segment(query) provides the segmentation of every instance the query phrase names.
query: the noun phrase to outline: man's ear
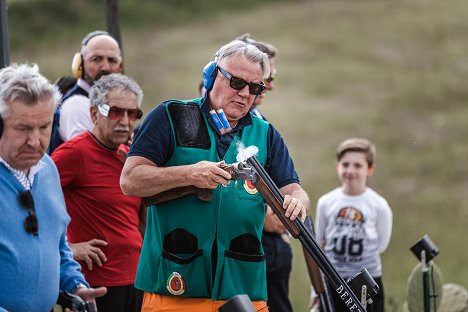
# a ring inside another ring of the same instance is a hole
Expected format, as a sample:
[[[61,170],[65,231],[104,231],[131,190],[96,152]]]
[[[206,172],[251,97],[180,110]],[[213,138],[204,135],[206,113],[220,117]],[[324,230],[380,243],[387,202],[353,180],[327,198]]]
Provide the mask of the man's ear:
[[[124,74],[124,65],[123,60],[121,57],[120,65],[120,69],[119,73],[122,74]]]
[[[375,169],[376,165],[374,163],[373,165],[369,167],[367,172],[367,176],[371,176],[373,173]]]
[[[96,106],[91,106],[90,109],[90,113],[93,124],[96,125],[98,122],[98,114],[99,114],[98,110]]]

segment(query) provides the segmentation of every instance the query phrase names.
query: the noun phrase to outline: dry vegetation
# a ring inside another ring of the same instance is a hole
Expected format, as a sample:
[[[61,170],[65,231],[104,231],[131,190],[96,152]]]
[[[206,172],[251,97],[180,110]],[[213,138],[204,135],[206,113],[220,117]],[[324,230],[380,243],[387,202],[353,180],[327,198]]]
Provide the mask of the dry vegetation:
[[[378,146],[378,167],[369,184],[387,198],[394,211],[394,232],[389,248],[382,256],[388,311],[400,311],[405,295],[406,280],[417,261],[408,248],[427,232],[440,249],[440,254],[435,260],[443,272],[445,281],[468,286],[468,256],[466,240],[468,225],[468,167],[465,160],[468,150],[466,141],[468,89],[465,81],[468,71],[468,4],[463,0],[332,1],[275,1],[248,10],[248,5],[235,11],[197,12],[203,17],[187,14],[172,24],[146,20],[123,27],[126,67],[126,72],[141,84],[145,92],[145,112],[166,98],[191,98],[196,96],[202,69],[219,46],[244,32],[250,32],[256,38],[273,43],[278,47],[276,89],[265,100],[263,111],[282,133],[293,156],[304,187],[314,204],[319,196],[338,184],[334,169],[334,148],[342,139],[353,136],[369,137]],[[97,27],[103,28],[103,22],[91,21],[89,27],[60,32],[55,40],[51,40],[58,25],[52,21],[41,30],[52,33],[30,40],[28,45],[15,44],[12,49],[11,61],[36,61],[51,80],[68,73],[69,64],[83,34]],[[296,311],[305,311],[308,303],[309,287],[301,250],[295,241],[295,266],[291,281],[291,296]],[[10,28],[15,28],[14,21],[10,21]]]

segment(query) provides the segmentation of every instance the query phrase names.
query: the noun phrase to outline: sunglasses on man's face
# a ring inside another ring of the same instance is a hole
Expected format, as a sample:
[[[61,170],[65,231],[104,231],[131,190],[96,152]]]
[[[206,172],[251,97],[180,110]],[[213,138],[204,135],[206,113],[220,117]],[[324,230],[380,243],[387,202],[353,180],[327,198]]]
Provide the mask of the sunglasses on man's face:
[[[24,191],[19,194],[19,201],[21,206],[28,211],[28,215],[25,219],[24,221],[24,225],[26,232],[34,235],[37,236],[39,227],[38,224],[38,220],[35,211],[35,206],[31,191]]]
[[[236,90],[242,90],[247,84],[249,87],[249,93],[253,95],[259,95],[264,91],[266,87],[264,83],[263,82],[259,83],[250,83],[241,78],[236,77],[220,67],[218,67],[218,69],[224,77],[228,79],[230,82],[230,87]]]
[[[125,113],[126,112],[128,116],[129,120],[134,121],[138,119],[142,119],[143,113],[140,109],[125,109],[114,106],[111,107],[107,104],[102,104],[98,106],[99,113],[100,112],[103,116],[108,117],[113,120],[117,120],[123,117]]]

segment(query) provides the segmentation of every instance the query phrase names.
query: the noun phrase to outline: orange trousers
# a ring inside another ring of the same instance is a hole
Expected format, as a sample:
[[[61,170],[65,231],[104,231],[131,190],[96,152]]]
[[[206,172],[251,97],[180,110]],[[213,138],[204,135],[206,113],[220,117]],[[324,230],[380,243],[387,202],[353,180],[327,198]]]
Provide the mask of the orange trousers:
[[[225,300],[214,301],[207,298],[187,298],[164,296],[157,294],[145,292],[141,311],[144,312],[218,312],[219,307],[227,301]],[[252,303],[256,311],[268,312],[267,301],[254,301]]]

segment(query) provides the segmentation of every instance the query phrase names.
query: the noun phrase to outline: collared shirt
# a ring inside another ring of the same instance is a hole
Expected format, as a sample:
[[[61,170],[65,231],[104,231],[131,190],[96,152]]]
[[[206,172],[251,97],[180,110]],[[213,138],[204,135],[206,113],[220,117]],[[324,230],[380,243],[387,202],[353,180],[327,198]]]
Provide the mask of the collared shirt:
[[[171,157],[176,143],[171,133],[171,125],[166,110],[166,106],[171,101],[166,101],[154,108],[147,116],[136,134],[128,156],[140,156],[148,159],[158,166],[163,166]],[[286,144],[278,131],[270,124],[269,125],[267,148],[267,160],[265,166],[267,172],[279,188],[287,185],[291,183],[300,183],[298,175],[294,168],[294,164],[289,154]],[[240,119],[238,123],[231,132],[221,136],[210,116],[209,112],[210,108],[206,101],[200,108],[202,112],[206,117],[210,125],[215,131],[215,142],[219,156],[222,160],[236,133],[246,126],[251,125],[253,116],[249,114]]]
[[[20,183],[26,190],[31,190],[36,175],[40,170],[44,168],[45,164],[45,163],[41,161],[41,160],[30,168],[28,175],[25,174],[24,171],[14,168],[9,164],[0,156],[0,163],[3,163],[6,167],[12,174]]]

